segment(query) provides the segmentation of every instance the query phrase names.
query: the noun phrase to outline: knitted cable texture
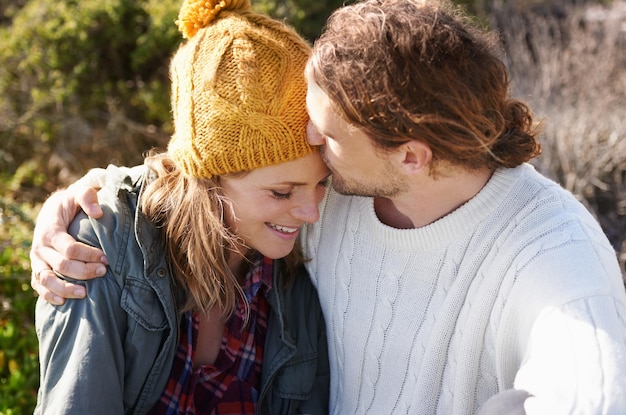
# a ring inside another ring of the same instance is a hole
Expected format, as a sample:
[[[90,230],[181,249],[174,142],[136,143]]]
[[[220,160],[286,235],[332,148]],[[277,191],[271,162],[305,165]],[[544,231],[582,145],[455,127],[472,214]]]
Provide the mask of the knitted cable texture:
[[[306,127],[308,120],[305,103],[306,91],[304,68],[310,52],[308,44],[291,28],[266,16],[251,12],[249,0],[215,1],[186,0],[181,8],[177,23],[187,42],[179,48],[172,61],[170,68],[172,84],[172,106],[175,132],[168,146],[168,152],[186,174],[196,177],[207,177],[251,170],[303,157],[313,151],[306,141]]]

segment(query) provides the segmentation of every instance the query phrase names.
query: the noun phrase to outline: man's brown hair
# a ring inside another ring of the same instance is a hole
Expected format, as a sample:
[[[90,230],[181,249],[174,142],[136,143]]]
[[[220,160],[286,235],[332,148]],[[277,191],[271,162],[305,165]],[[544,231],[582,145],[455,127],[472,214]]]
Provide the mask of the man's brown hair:
[[[328,95],[336,109],[347,121],[364,130],[380,149],[392,149],[412,139],[427,143],[432,150],[434,161],[443,160],[468,169],[514,167],[540,154],[540,146],[536,139],[538,133],[531,111],[526,104],[509,96],[509,79],[506,67],[500,58],[500,43],[495,33],[481,30],[462,10],[445,1],[427,0],[368,0],[337,9],[330,18],[324,32],[314,45],[313,54],[307,65],[308,74]]]

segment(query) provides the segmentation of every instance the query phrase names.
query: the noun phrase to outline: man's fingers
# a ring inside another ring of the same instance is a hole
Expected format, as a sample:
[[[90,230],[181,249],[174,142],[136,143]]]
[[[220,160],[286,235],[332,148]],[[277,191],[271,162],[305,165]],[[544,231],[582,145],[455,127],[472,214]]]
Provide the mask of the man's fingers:
[[[509,389],[495,395],[488,399],[480,408],[477,415],[500,415],[504,414],[511,415],[523,415],[526,413],[525,408],[525,401],[532,396],[526,390]]]
[[[43,205],[39,213],[34,231],[30,255],[33,272],[31,279],[31,287],[45,300],[54,304],[63,304],[66,298],[83,298],[86,294],[85,287],[65,280],[56,275],[52,270],[63,276],[79,280],[91,279],[105,275],[108,262],[102,250],[77,242],[66,230],[81,206],[89,216],[99,217],[103,213],[97,202],[97,195],[94,189],[82,187],[71,187],[66,190],[57,192],[50,196]]]
[[[54,275],[50,270],[44,268],[36,270],[31,275],[31,286],[38,294],[41,297],[48,302],[57,305],[61,305],[65,302],[65,298],[56,294],[54,292],[47,288],[45,284],[51,285],[54,290],[62,292],[62,288],[55,285],[53,280],[49,278],[50,274]]]
[[[45,247],[39,247],[36,254],[31,255],[31,264],[34,270],[45,268],[52,269],[65,276],[73,279],[82,280],[87,280],[106,275],[106,267],[103,263],[98,261],[92,262],[85,262],[81,260],[69,259],[63,254],[58,252],[55,248]],[[44,267],[35,268],[43,263]],[[86,248],[86,245],[82,245],[81,249]],[[83,258],[88,257],[83,255]]]
[[[38,273],[34,273],[31,285],[39,294],[43,298],[50,303],[60,305],[64,303],[65,299],[72,298],[84,298],[86,295],[85,287],[65,281],[60,278],[51,270],[44,270]]]
[[[60,305],[64,304],[65,300],[64,298],[57,295],[50,291],[37,280],[34,274],[31,279],[31,286],[36,293],[47,302],[56,305]]]
[[[36,293],[48,302],[56,305],[60,305],[64,303],[64,298],[60,297],[49,291],[46,287],[42,285],[40,281],[41,275],[48,269],[46,265],[37,259],[33,260],[31,258],[31,266],[33,267],[33,271],[31,274],[31,286]]]
[[[50,237],[50,246],[55,252],[54,253],[47,249],[39,254],[47,259],[50,264],[54,265],[54,269],[56,269],[63,274],[78,279],[89,279],[95,276],[102,276],[106,272],[103,266],[100,273],[96,275],[84,275],[80,273],[80,266],[74,262],[91,263],[100,263],[103,265],[107,264],[106,256],[102,250],[76,241],[75,239],[65,232],[55,232]],[[51,260],[55,258],[63,262],[52,263]],[[62,256],[57,255],[51,256],[58,253]],[[44,250],[43,246],[40,250]]]
[[[79,191],[75,192],[74,195],[75,200],[80,206],[85,213],[89,216],[93,218],[100,218],[103,214],[102,210],[98,202],[97,193],[96,189],[90,187],[78,189]]]
[[[35,255],[31,255],[31,266],[33,270],[31,277],[31,286],[38,294],[41,297],[50,303],[59,305],[63,304],[66,298],[84,298],[86,295],[85,287],[63,280],[57,276],[50,265]],[[81,262],[83,268],[87,265]],[[103,266],[101,263],[96,265]]]

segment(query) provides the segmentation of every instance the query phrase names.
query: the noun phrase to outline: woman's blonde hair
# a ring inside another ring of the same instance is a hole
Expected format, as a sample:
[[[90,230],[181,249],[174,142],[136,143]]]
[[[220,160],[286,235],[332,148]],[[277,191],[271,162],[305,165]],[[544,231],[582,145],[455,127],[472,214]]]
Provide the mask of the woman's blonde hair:
[[[234,310],[238,295],[245,303],[245,299],[238,278],[229,267],[228,259],[242,244],[241,239],[230,230],[224,219],[228,210],[232,210],[232,206],[219,184],[219,175],[210,179],[189,177],[183,173],[166,153],[158,154],[151,153],[145,160],[146,166],[156,174],[156,179],[145,185],[140,202],[141,210],[148,220],[160,228],[176,284],[186,292],[186,299],[180,310],[182,312],[192,310],[207,314],[216,305],[221,311],[223,316],[229,316]],[[296,266],[304,261],[297,248],[285,260],[283,266],[289,280],[294,274]]]

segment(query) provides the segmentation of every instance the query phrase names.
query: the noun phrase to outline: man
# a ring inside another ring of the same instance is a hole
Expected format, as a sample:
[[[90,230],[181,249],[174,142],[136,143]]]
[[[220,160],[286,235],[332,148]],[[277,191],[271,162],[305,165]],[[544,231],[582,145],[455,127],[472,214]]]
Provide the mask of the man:
[[[301,236],[310,261],[308,268],[319,294],[327,324],[331,365],[331,412],[337,414],[474,414],[517,413],[538,414],[626,414],[626,298],[615,253],[595,220],[572,195],[536,172],[527,162],[540,152],[532,114],[525,104],[509,97],[507,71],[499,58],[493,34],[482,32],[448,3],[425,0],[368,0],[341,8],[331,16],[307,66],[309,125],[309,142],[317,146],[333,173],[333,186],[320,207],[321,219]],[[59,222],[37,232],[33,250],[34,288],[49,299],[54,291],[66,298],[72,288],[45,269],[51,267],[66,275],[92,277],[100,252],[78,247],[60,232],[66,224]],[[91,203],[95,198],[77,190],[55,196],[67,205],[62,214],[73,215],[73,197]],[[46,204],[46,213],[59,208]]]

